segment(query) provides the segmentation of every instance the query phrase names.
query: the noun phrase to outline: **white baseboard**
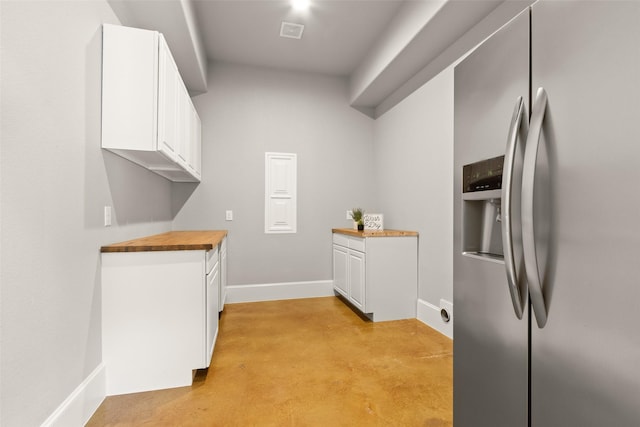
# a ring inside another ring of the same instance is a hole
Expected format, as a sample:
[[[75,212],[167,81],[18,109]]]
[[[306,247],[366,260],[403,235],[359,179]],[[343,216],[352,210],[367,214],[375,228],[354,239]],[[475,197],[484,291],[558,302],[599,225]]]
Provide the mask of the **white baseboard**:
[[[442,319],[440,312],[441,308],[421,299],[418,299],[417,310],[417,318],[427,325],[450,338],[453,339],[453,316],[449,322],[445,323]]]
[[[41,427],[58,427],[81,426],[85,425],[98,408],[106,396],[106,383],[105,366],[101,363],[62,403],[45,421]]]
[[[262,284],[240,285],[228,286],[226,303],[254,302],[304,298],[325,297],[334,295],[332,280],[324,280],[322,281],[312,281]]]

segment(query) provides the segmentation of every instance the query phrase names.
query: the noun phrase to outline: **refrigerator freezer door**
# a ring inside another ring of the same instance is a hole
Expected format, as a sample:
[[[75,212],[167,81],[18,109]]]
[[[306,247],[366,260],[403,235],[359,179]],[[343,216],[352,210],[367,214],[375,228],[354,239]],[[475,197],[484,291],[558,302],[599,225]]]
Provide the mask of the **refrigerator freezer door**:
[[[485,202],[478,200],[463,200],[462,170],[464,165],[505,154],[511,119],[518,97],[523,96],[525,109],[524,120],[528,120],[529,100],[529,10],[517,17],[455,68],[454,179],[454,303],[456,310],[454,325],[454,422],[457,427],[527,427],[528,377],[528,336],[529,310],[525,309],[522,320],[516,316],[510,294],[504,263],[495,257],[480,258],[463,255],[463,210],[483,212],[482,208],[472,205]],[[514,176],[521,176],[524,136],[520,135],[516,157]],[[487,227],[487,221],[500,228],[499,215],[492,211],[494,215],[476,223]],[[515,223],[513,239],[518,240],[519,225]],[[499,205],[494,198],[485,205],[489,208]],[[521,252],[513,255],[520,266]],[[514,218],[519,217],[519,207],[515,207]],[[519,191],[514,191],[514,198],[519,201]],[[475,198],[482,197],[479,193],[473,193]],[[516,242],[515,247],[522,247]],[[526,289],[521,293],[526,296]]]
[[[516,104],[510,127],[503,168],[501,205],[502,209],[502,217],[501,226],[505,266],[507,279],[515,314],[520,320],[523,316],[526,307],[526,278],[521,266],[517,265],[517,261],[523,261],[522,256],[519,260],[516,254],[518,249],[514,245],[518,230],[514,228],[514,224],[519,224],[518,209],[520,202],[516,196],[521,195],[522,180],[515,174],[517,155],[520,151],[518,143],[524,142],[523,134],[528,134],[526,111],[523,98],[519,97]]]
[[[546,182],[536,182],[534,216],[538,247],[547,249],[538,253],[544,296],[548,311],[547,323],[541,329],[532,321],[531,386],[531,427],[640,426],[640,309],[640,261],[637,250],[640,245],[640,126],[640,1],[592,2],[540,1],[532,6],[532,91],[543,86],[549,97],[542,133],[539,165],[547,170]],[[456,306],[457,319],[461,310]]]

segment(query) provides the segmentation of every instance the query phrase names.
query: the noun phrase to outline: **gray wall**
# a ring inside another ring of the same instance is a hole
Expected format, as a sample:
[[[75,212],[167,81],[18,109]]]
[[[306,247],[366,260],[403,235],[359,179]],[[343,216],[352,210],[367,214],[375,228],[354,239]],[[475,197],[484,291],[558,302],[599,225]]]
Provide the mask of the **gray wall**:
[[[1,101],[0,216],[1,238],[0,281],[1,287],[0,384],[0,423],[3,427],[40,425],[101,362],[100,245],[169,230],[171,226],[171,187],[168,181],[100,149],[101,26],[103,22],[118,23],[110,8],[105,1],[4,1],[0,2],[2,50]],[[103,228],[103,208],[106,204],[114,207],[114,226]]]
[[[174,201],[177,206],[184,205],[175,218],[174,228],[229,229],[228,285],[263,284],[331,279],[331,228],[353,225],[345,219],[346,210],[356,206],[375,208],[374,158],[372,148],[373,120],[349,107],[347,81],[343,79],[305,73],[285,72],[226,64],[212,63],[210,68],[208,93],[192,98],[202,120],[203,162],[203,180],[198,186],[174,187]],[[264,155],[268,151],[298,153],[298,230],[296,234],[264,234]],[[225,210],[233,210],[234,221],[225,221]]]
[[[413,93],[376,121],[374,136],[376,172],[380,186],[380,199],[386,228],[405,228],[419,231],[419,298],[439,307],[441,297],[452,302],[453,181],[453,68],[444,71]]]

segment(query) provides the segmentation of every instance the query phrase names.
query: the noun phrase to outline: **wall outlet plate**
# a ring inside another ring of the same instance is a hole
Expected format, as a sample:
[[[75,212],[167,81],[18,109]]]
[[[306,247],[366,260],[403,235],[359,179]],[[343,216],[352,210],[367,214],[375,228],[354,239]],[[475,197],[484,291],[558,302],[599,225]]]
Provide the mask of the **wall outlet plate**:
[[[346,213],[346,219],[348,220],[352,220],[352,210],[347,210]]]
[[[227,210],[225,214],[225,217],[226,221],[232,221],[233,219],[233,211],[231,210]]]
[[[112,225],[112,210],[111,206],[105,206],[104,209],[104,226],[107,227]]]

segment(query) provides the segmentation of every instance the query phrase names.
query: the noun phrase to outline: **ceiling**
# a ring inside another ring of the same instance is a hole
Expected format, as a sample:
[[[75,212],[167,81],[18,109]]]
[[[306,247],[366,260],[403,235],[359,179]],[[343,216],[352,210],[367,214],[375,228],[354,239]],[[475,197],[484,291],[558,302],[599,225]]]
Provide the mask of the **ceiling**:
[[[347,77],[350,83],[350,104],[373,117],[381,114],[374,110],[387,99],[404,97],[409,93],[398,94],[398,90],[414,91],[415,81],[410,87],[405,84],[417,75],[431,63],[451,64],[450,58],[443,62],[441,53],[476,27],[495,11],[517,3],[530,3],[534,0],[311,0],[311,8],[303,13],[295,11],[287,0],[107,0],[123,25],[160,31],[166,38],[184,80],[192,95],[207,92],[207,65],[218,61]],[[491,23],[464,43],[454,53],[458,57],[496,29],[497,24]],[[302,40],[279,37],[282,21],[305,25]],[[510,10],[501,21],[509,18]]]
[[[402,0],[377,0],[373,1],[355,0],[315,0],[307,12],[297,12],[287,0],[245,0],[227,1],[193,0],[193,5],[207,57],[213,60],[244,64],[345,76],[350,75],[379,37],[402,4]],[[305,25],[301,40],[278,37],[282,20]]]

